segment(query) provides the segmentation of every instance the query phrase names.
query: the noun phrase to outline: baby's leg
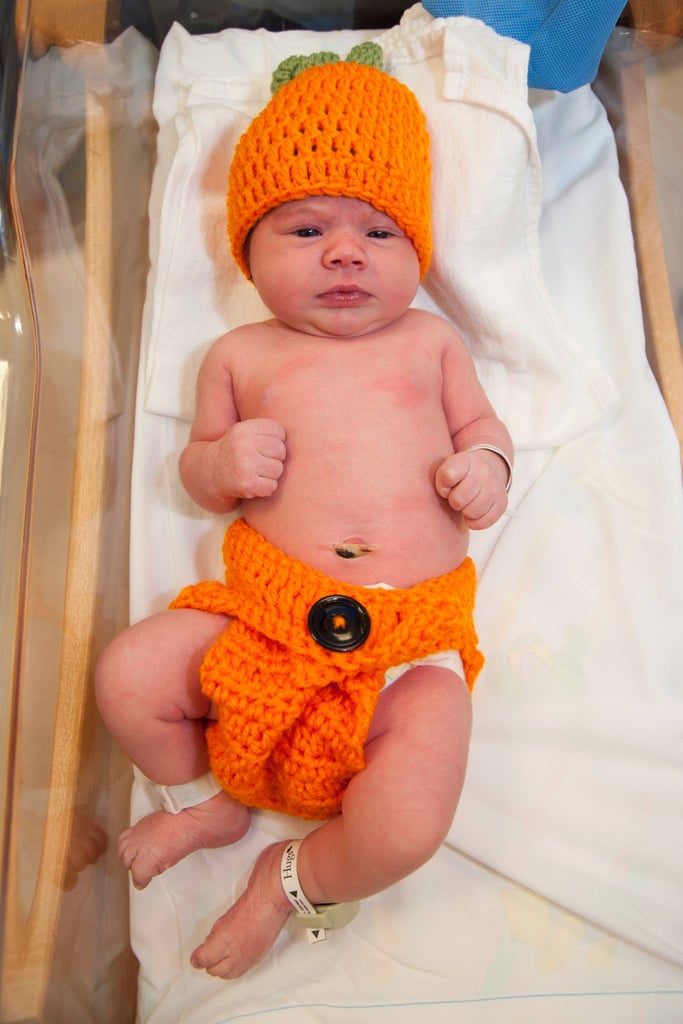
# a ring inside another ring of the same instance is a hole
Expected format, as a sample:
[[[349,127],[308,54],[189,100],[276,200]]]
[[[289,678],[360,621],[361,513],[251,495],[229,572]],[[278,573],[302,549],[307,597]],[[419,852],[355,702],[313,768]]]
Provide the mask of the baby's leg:
[[[211,705],[199,688],[199,669],[205,653],[230,623],[226,618],[201,611],[181,609],[165,612],[138,623],[115,638],[102,654],[96,669],[96,690],[99,709],[106,725],[130,759],[155,783],[172,786],[192,781],[208,772],[208,759],[204,735],[205,720]],[[162,810],[150,814],[121,835],[118,850],[138,889],[147,885],[151,879],[196,849],[227,845],[239,839],[249,828],[249,811],[222,791],[204,802],[175,814]]]
[[[452,821],[464,781],[471,728],[471,699],[464,682],[448,670],[422,665],[401,677],[381,694],[366,747],[366,767],[348,785],[341,814],[305,837],[298,853],[298,873],[303,891],[313,904],[359,900],[388,888],[429,860],[444,840]],[[214,926],[206,940],[193,954],[191,963],[221,977],[238,977],[262,958],[273,943],[291,911],[280,880],[280,861],[286,842],[268,847],[257,861],[244,894]]]

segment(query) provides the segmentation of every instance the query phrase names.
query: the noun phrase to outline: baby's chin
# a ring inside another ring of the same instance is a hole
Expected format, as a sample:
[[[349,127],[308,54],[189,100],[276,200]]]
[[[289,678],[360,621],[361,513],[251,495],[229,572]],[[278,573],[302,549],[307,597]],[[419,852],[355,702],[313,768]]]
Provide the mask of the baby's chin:
[[[323,339],[343,341],[347,340],[351,341],[377,335],[386,329],[393,328],[406,312],[404,311],[392,317],[374,315],[367,306],[342,305],[325,307],[320,312],[307,318],[285,320],[281,320],[284,325],[294,331]]]

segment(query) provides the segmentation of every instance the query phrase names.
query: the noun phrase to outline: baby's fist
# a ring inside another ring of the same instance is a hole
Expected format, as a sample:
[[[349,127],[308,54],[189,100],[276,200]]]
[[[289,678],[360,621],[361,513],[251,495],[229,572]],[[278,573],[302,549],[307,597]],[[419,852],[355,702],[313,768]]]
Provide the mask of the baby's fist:
[[[459,512],[468,528],[477,530],[488,528],[496,522],[507,508],[507,498],[506,487],[508,472],[505,462],[499,455],[487,449],[456,452],[444,460],[437,469],[435,476],[435,487],[440,496],[445,499],[454,511]]]
[[[278,422],[265,418],[254,418],[235,423],[221,440],[223,467],[229,483],[229,490],[237,497],[244,499],[272,496],[283,473],[286,454],[286,435],[284,427]]]

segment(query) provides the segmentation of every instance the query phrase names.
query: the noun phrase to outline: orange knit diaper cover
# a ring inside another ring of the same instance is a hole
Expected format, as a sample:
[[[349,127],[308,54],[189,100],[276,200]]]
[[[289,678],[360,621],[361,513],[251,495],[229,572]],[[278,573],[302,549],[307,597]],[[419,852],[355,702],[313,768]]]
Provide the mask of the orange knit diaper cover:
[[[277,549],[239,518],[226,532],[223,548],[227,583],[205,582],[184,588],[170,607],[201,609],[235,618],[206,654],[200,672],[202,690],[218,707],[218,720],[209,724],[206,731],[211,768],[225,789],[243,804],[277,810],[304,818],[321,819],[338,815],[345,786],[364,765],[364,745],[387,668],[445,650],[460,650],[470,690],[483,664],[472,619],[476,582],[474,565],[469,557],[454,571],[406,589],[385,590],[352,585],[329,578]]]

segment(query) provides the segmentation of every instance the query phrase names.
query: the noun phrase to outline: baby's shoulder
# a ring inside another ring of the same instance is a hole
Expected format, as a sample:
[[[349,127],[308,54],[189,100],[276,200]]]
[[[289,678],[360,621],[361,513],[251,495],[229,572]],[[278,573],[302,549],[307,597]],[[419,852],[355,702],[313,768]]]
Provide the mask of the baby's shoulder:
[[[228,359],[232,356],[239,354],[242,350],[252,350],[263,339],[267,337],[268,331],[268,322],[253,322],[240,325],[228,331],[213,342],[207,353],[207,358],[216,359]]]
[[[236,345],[249,343],[260,338],[266,338],[272,331],[274,321],[267,320],[244,323],[233,328],[221,337],[218,343],[222,343],[227,346],[231,344]]]
[[[464,344],[458,332],[448,319],[439,314],[416,308],[411,308],[406,312],[405,328],[413,334],[419,333],[420,337],[430,338],[436,345],[446,348],[453,346],[457,347]]]

